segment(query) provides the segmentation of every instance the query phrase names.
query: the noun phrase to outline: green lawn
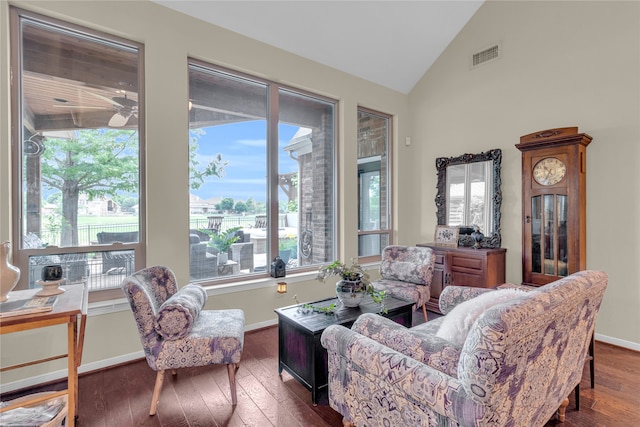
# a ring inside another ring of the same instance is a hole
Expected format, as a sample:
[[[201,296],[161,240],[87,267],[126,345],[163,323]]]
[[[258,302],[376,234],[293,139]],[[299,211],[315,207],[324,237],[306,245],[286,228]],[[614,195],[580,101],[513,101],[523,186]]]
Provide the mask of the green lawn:
[[[138,218],[134,214],[129,216],[78,216],[78,226],[89,225],[101,225],[124,224],[134,224],[138,222]]]

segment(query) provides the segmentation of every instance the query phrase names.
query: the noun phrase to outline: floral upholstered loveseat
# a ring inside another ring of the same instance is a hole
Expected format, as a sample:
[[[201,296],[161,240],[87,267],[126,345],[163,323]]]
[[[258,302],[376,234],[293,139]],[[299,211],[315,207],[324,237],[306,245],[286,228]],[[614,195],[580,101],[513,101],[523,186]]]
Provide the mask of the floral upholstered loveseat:
[[[500,290],[451,286],[446,288],[440,296],[440,308],[446,316],[409,329],[405,328],[377,315],[362,315],[350,329],[336,325],[328,327],[322,335],[321,342],[328,352],[329,378],[329,404],[343,416],[345,425],[370,426],[543,426],[562,405],[561,414],[568,403],[567,397],[579,383],[597,315],[608,281],[606,273],[594,271],[582,271],[532,291],[516,293],[484,308],[475,320],[461,316],[468,330],[458,345],[439,332],[447,327],[448,319],[460,318],[460,310],[474,311],[478,304],[468,300],[477,297],[476,302],[486,293],[494,293],[489,298],[506,294]]]

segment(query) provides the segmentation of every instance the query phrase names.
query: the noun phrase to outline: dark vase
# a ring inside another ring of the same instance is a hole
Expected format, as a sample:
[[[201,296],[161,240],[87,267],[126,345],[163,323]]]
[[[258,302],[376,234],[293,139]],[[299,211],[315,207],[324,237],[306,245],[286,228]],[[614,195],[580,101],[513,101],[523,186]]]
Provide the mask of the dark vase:
[[[474,249],[480,249],[481,247],[481,243],[484,237],[483,233],[480,231],[479,227],[476,226],[471,234],[471,236],[474,240],[475,242],[473,246]]]

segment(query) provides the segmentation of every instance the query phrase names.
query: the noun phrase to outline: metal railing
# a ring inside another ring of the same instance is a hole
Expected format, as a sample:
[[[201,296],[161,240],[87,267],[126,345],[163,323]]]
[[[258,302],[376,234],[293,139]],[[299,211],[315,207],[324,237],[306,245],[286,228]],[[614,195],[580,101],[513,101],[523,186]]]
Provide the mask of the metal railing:
[[[88,246],[98,243],[97,234],[101,232],[132,232],[139,231],[138,223],[132,222],[133,223],[113,224],[94,224],[80,225],[77,227],[78,237],[78,246]],[[223,231],[234,227],[239,227],[248,228],[254,225],[255,221],[255,216],[222,216],[222,224],[221,228]],[[49,246],[53,245],[60,246],[60,234],[59,230],[43,227],[39,237],[42,242]],[[209,219],[205,218],[195,218],[190,220],[189,229],[204,229],[208,228]]]

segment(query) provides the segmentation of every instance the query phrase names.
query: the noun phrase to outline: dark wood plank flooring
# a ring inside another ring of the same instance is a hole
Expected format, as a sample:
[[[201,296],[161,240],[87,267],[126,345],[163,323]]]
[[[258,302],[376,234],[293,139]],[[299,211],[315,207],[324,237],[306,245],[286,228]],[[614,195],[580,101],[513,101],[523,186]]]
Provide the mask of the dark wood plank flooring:
[[[179,370],[177,376],[166,375],[157,415],[152,417],[148,415],[155,375],[144,360],[134,362],[97,372],[81,375],[79,382],[79,417],[77,425],[81,427],[142,426],[174,427],[185,426],[272,426],[293,427],[297,426],[340,427],[342,417],[327,405],[312,406],[310,392],[285,372],[279,377],[277,366],[277,326],[245,333],[245,347],[240,368],[236,375],[238,404],[235,408],[231,406],[226,366],[214,366]],[[596,341],[596,389],[590,389],[588,363],[585,368],[581,385],[581,406],[579,412],[575,410],[573,395],[570,400],[565,423],[561,424],[554,420],[547,423],[547,427],[561,425],[568,427],[613,426],[640,426],[640,353]],[[1,396],[6,401],[9,396]]]

